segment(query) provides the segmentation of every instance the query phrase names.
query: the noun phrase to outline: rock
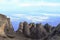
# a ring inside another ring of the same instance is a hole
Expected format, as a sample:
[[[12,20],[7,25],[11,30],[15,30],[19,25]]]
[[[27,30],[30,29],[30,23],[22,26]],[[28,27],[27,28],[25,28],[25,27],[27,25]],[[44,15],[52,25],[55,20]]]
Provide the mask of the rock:
[[[4,31],[5,27],[6,29],[7,20],[5,15],[0,14],[0,36],[6,37],[6,35]]]
[[[60,36],[60,24],[58,24],[56,28],[53,30],[52,34],[55,34],[52,36],[56,35]]]
[[[20,22],[19,27],[19,28],[16,32],[16,38],[22,40],[30,40],[30,35],[29,26],[27,22]]]
[[[29,26],[29,28],[33,27],[31,26],[34,25],[34,23],[30,23]]]
[[[50,33],[52,30],[52,26],[47,23],[47,24],[44,25],[45,30],[46,28],[47,33]]]
[[[60,30],[60,24],[58,24],[56,28],[54,29],[58,31]]]
[[[50,33],[49,34],[45,39],[46,40],[60,40],[60,24],[58,24],[57,27],[53,28],[55,29]]]
[[[30,34],[30,35],[32,39],[36,39],[36,24],[32,23],[31,22]]]
[[[60,33],[60,24],[58,24],[57,27],[55,27],[51,34],[54,34],[52,36],[56,35],[56,33],[59,37]]]
[[[7,36],[12,38],[15,37],[15,33],[12,25],[10,21],[10,18],[7,18],[8,23],[5,29],[7,30],[5,31]]]
[[[12,25],[10,21],[10,18],[7,18],[7,16],[0,14],[0,40],[60,40],[60,24],[57,25],[57,27],[52,27],[51,25],[47,24],[44,25],[44,26],[40,23],[41,24],[36,23],[38,24],[32,23],[28,24],[27,22],[20,22],[18,30],[15,32]]]
[[[26,37],[30,37],[30,31],[29,26],[27,22],[24,22],[23,25],[23,33]]]
[[[51,30],[53,31],[56,27],[54,25]]]
[[[12,36],[14,32],[11,31],[14,31],[12,26],[10,22],[10,18],[6,18],[8,17],[2,14],[0,14],[0,35],[5,37],[9,36],[10,37],[14,37]]]
[[[41,39],[45,37],[47,34],[46,30],[45,29],[41,23],[40,24],[36,24],[36,37],[37,39]]]
[[[18,33],[20,32],[23,33],[23,22],[20,22],[18,30],[15,32]]]

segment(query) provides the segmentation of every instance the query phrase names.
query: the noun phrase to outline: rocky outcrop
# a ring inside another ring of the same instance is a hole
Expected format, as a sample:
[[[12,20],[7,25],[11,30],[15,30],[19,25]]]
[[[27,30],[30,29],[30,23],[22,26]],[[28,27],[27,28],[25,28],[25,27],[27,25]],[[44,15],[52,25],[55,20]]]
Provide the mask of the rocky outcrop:
[[[46,30],[45,29],[41,23],[40,24],[36,24],[36,37],[37,39],[41,39],[45,37],[47,34]]]
[[[51,33],[48,33],[50,34],[43,39],[45,40],[60,40],[60,24],[58,24],[57,27],[55,27]]]
[[[5,23],[1,26],[0,27],[0,36],[5,37],[7,37],[4,31],[5,26],[6,24]]]
[[[7,18],[7,16],[0,14],[0,40],[60,40],[60,24],[57,25],[57,27],[53,27],[47,23],[48,24],[43,25],[40,23],[41,24],[37,23],[38,24],[32,23],[28,24],[27,22],[20,22],[18,30],[15,32],[12,25],[10,21],[10,18]]]
[[[19,25],[19,27],[17,31],[15,32],[17,33],[21,33],[19,32],[23,33],[23,22],[20,22]]]
[[[27,22],[20,22],[18,30],[16,32],[16,38],[23,40],[30,40],[30,39],[29,36],[30,38],[30,33],[29,26]]]
[[[14,31],[11,23],[10,22],[10,18],[7,18],[7,16],[0,14],[0,35],[4,37],[10,36],[8,37],[14,37],[12,36],[14,32],[11,31]]]
[[[21,39],[21,40],[57,40],[57,39],[60,40],[60,31],[59,31],[60,26],[59,26],[60,24],[59,25],[57,25],[57,27],[51,27],[50,25],[47,26],[48,27],[48,29],[45,28],[46,27],[45,25],[44,26],[42,24],[34,24],[34,23],[31,23],[29,24],[27,22],[24,22],[19,24],[19,29],[17,30],[19,33],[18,35],[16,35],[17,37],[16,37],[17,39]],[[29,33],[29,37],[27,37]],[[49,29],[49,31],[47,31]],[[19,32],[18,30],[20,30]],[[27,25],[29,25],[27,26]],[[49,27],[48,27],[49,26]],[[25,27],[26,27],[26,28]],[[51,28],[50,27],[51,27]],[[15,38],[14,39],[15,39]]]
[[[5,27],[6,29],[7,20],[5,15],[0,14],[0,36],[6,37],[6,35],[4,31]]]
[[[23,34],[28,37],[30,36],[30,31],[29,26],[27,22],[24,22],[23,25]]]
[[[29,25],[31,26],[30,29],[30,35],[31,39],[36,39],[36,24],[32,23]]]
[[[45,30],[46,28],[47,33],[50,33],[52,30],[52,26],[47,23],[47,24],[44,25]]]

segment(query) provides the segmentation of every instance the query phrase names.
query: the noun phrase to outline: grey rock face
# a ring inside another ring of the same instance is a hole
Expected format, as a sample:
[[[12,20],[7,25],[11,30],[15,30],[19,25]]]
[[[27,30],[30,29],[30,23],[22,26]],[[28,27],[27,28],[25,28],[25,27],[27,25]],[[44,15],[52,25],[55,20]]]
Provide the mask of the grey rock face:
[[[7,23],[7,17],[4,15],[0,14],[0,36],[7,37],[4,31],[5,27]]]
[[[60,24],[58,24],[56,28],[55,29],[55,30],[60,31]]]
[[[7,26],[6,24],[5,32],[8,37],[14,37],[15,35],[15,33],[12,25],[10,21],[10,18],[7,18],[8,22]]]
[[[46,30],[45,29],[42,24],[36,24],[36,37],[37,39],[41,39],[45,37],[47,34]]]
[[[60,40],[60,33],[58,29],[60,28],[59,24],[56,28],[55,27],[51,27],[51,26],[47,28],[50,28],[48,32],[46,30],[43,26],[42,24],[34,24],[34,23],[29,24],[29,26],[27,26],[28,23],[26,21],[24,25],[24,29],[23,29],[24,31],[23,32],[24,32],[23,34],[20,32],[20,34],[19,34],[20,36],[19,36],[20,39],[22,40],[57,40],[57,39]],[[26,26],[26,28],[28,27],[30,29],[30,32],[29,33],[30,33],[30,38],[26,37],[27,34],[28,32],[26,33],[27,29],[25,29],[25,26]],[[24,38],[24,39],[21,39],[21,38]],[[25,35],[24,33],[26,33]],[[49,25],[48,25],[49,26]],[[50,27],[51,27],[51,28]],[[48,29],[47,29],[48,30]],[[18,37],[18,36],[17,37]]]
[[[55,29],[54,27],[54,30],[50,33],[49,34],[45,39],[48,40],[60,40],[60,25],[59,23]]]
[[[49,34],[52,30],[51,24],[50,26],[48,23],[44,25],[44,27]]]
[[[30,36],[30,31],[29,26],[27,22],[24,22],[23,25],[23,34],[28,37]]]
[[[19,29],[15,32],[12,25],[10,21],[10,18],[7,18],[7,16],[0,14],[0,40],[60,40],[60,24],[57,25],[57,27],[52,27],[51,25],[47,24],[46,24],[43,26],[42,24],[36,23],[38,24],[32,23],[28,24],[27,22],[21,22],[19,25]]]
[[[30,35],[32,39],[36,39],[36,25],[34,23],[30,23],[32,24],[30,30]]]
[[[20,22],[19,25],[19,27],[17,31],[16,32],[16,33],[20,34],[18,33],[23,33],[23,22]]]

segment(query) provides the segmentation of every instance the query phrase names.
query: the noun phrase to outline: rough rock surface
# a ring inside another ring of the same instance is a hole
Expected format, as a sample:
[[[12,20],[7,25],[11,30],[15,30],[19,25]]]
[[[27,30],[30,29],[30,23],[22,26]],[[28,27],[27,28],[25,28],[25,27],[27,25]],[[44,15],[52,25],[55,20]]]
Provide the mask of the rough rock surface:
[[[12,25],[10,22],[10,18],[7,18],[7,16],[0,14],[0,35],[4,37],[10,36],[8,37],[13,37],[13,35],[12,35],[14,32]]]
[[[29,24],[26,22],[21,22],[19,25],[19,27],[17,31],[15,32],[12,25],[10,21],[10,18],[7,18],[7,16],[0,14],[0,40],[60,40],[60,24],[57,25],[57,27],[51,27],[51,25],[47,24],[46,23],[43,27],[43,25],[38,23],[38,24],[31,23]]]
[[[36,37],[37,39],[41,39],[45,37],[47,34],[46,30],[45,29],[41,23],[40,24],[36,24]]]
[[[47,23],[44,25],[45,30],[46,28],[47,33],[50,33],[52,30],[52,26]]]

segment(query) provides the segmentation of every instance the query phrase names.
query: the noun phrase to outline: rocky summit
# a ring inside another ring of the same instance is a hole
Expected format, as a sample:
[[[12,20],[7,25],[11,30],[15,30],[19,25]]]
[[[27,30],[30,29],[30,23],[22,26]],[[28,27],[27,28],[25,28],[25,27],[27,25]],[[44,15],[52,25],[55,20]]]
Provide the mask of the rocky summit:
[[[25,22],[21,22],[19,23],[19,27],[17,31],[14,31],[14,29],[10,21],[10,17],[9,19],[6,15],[0,14],[0,40],[60,40],[60,24],[59,24],[55,27],[52,26],[47,23],[48,24],[43,25],[40,23],[38,23],[34,24],[36,23],[32,23],[28,24],[25,20]]]

